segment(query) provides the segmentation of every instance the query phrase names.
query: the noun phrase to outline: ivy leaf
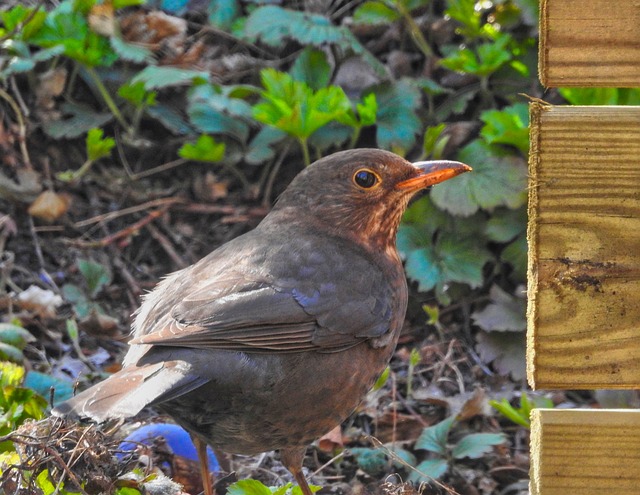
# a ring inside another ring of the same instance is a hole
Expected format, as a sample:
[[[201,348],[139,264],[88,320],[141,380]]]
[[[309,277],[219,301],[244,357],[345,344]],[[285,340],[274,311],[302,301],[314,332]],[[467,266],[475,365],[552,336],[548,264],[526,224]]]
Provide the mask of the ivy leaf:
[[[476,350],[484,363],[493,363],[493,366],[497,372],[503,375],[510,375],[516,382],[524,379],[526,375],[525,362],[525,332],[491,332],[479,331],[476,336]]]
[[[448,471],[448,461],[445,459],[438,458],[440,459],[428,459],[418,464],[415,469],[419,472],[412,471],[409,477],[409,481],[416,483],[428,482],[441,477]]]
[[[464,283],[474,288],[482,285],[483,279],[482,267],[493,257],[475,237],[463,238],[444,232],[435,242],[424,238],[424,233],[420,228],[410,225],[403,225],[398,231],[398,247],[406,262],[405,267],[407,274],[412,280],[417,280],[419,291],[426,291],[436,288],[440,292],[444,293],[445,286],[452,282]]]
[[[375,94],[378,108],[376,117],[377,127],[376,137],[378,146],[384,149],[393,150],[402,154],[412,148],[416,139],[416,135],[421,131],[421,122],[416,113],[421,105],[421,97],[419,89],[404,78],[394,83],[386,83],[372,89]]]
[[[111,154],[111,151],[115,145],[115,140],[109,137],[105,138],[103,137],[104,131],[98,128],[89,130],[86,140],[86,151],[89,160],[94,161],[107,157]],[[82,268],[80,268],[81,272]]]
[[[423,429],[415,444],[415,449],[426,450],[445,456],[447,452],[447,441],[449,433],[455,420],[455,416],[451,416],[437,424]]]
[[[265,126],[260,130],[250,142],[244,158],[249,164],[259,164],[271,159],[276,155],[272,147],[278,143],[282,142],[286,137],[286,133],[273,127]]]
[[[205,71],[200,71],[183,69],[165,66],[147,66],[132,79],[131,83],[143,82],[147,90],[158,89],[172,86],[185,85],[190,85],[195,79],[209,80],[209,74]]]
[[[189,143],[185,143],[178,151],[179,156],[185,159],[197,161],[209,162],[213,163],[221,161],[224,155],[225,148],[225,144],[216,142],[211,136],[205,135],[200,135],[195,144]]]
[[[493,446],[505,443],[506,439],[503,434],[493,433],[473,433],[465,436],[456,444],[452,451],[452,456],[457,459],[467,458],[476,459],[481,457],[491,451]]]
[[[527,325],[525,313],[526,313],[526,302],[524,297],[515,297],[502,290],[499,286],[495,285],[490,288],[490,295],[491,303],[481,310],[475,311],[472,315],[475,324],[484,330],[489,331],[524,331]]]
[[[503,208],[496,209],[486,224],[485,231],[486,236],[492,241],[503,243],[509,242],[525,231],[527,219],[527,213],[525,207],[521,207],[515,210]]]
[[[258,7],[249,15],[244,26],[243,35],[251,41],[259,40],[272,47],[280,47],[290,38],[305,46],[310,45],[320,48],[328,44],[333,44],[343,50],[345,49],[363,57],[368,64],[380,75],[385,75],[386,70],[383,64],[366,49],[346,26],[334,26],[327,17],[319,14],[295,11],[272,5]]]
[[[66,138],[76,138],[88,132],[93,128],[101,127],[114,118],[111,113],[102,113],[96,112],[88,107],[80,105],[68,103],[64,103],[61,107],[63,114],[63,119],[46,122],[42,125],[46,134],[55,139]]]
[[[187,112],[191,122],[200,132],[215,134],[225,134],[243,143],[249,138],[249,123],[252,119],[252,107],[246,102],[239,98],[231,97],[215,86],[208,84],[195,86],[190,92],[189,95]]]
[[[208,7],[208,12],[209,14],[208,19],[211,24],[223,30],[228,30],[240,12],[240,6],[238,0],[218,0],[214,1],[210,1]]]
[[[485,124],[482,128],[480,133],[487,143],[492,144],[502,144],[514,146],[526,155],[529,149],[528,110],[528,106],[523,103],[518,103],[500,110],[489,110],[482,112],[480,118]]]
[[[110,39],[111,46],[116,53],[124,60],[136,63],[153,63],[155,60],[152,52],[145,47],[127,42],[118,36],[112,36]]]
[[[527,257],[528,247],[526,236],[522,233],[502,251],[500,258],[504,261],[510,264],[513,268],[513,275],[515,280],[524,282],[526,279]]]
[[[353,20],[355,24],[377,25],[393,23],[401,18],[401,16],[399,12],[391,8],[381,1],[371,0],[373,1],[366,1],[355,10],[353,16]]]
[[[458,153],[458,160],[471,165],[474,169],[471,173],[462,175],[455,180],[439,184],[431,193],[431,198],[438,207],[455,215],[468,216],[483,208],[487,210],[491,210],[499,206],[506,206],[510,208],[517,208],[526,202],[526,192],[527,170],[523,159],[510,155],[499,147],[489,145],[480,140],[474,140]]]
[[[71,382],[46,374],[30,370],[26,375],[23,385],[25,387],[33,390],[43,397],[49,397],[51,388],[53,387],[55,391],[53,404],[55,405],[72,397],[74,392],[74,388]]]
[[[305,83],[314,90],[318,90],[328,85],[331,78],[331,68],[327,60],[326,54],[322,51],[308,46],[300,53],[290,70],[290,74],[294,79]]]

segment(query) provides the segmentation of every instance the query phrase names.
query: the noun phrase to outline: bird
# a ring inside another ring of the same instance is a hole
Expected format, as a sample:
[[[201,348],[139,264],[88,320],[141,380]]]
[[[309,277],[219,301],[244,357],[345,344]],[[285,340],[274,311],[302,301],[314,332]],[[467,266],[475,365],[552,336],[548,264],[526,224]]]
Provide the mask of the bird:
[[[120,371],[54,408],[53,415],[102,421],[134,416],[147,406],[158,407],[192,435],[198,451],[205,495],[214,493],[207,469],[206,444],[227,453],[254,454],[279,449],[282,463],[289,470],[305,495],[313,495],[301,468],[308,444],[337,426],[352,413],[390,361],[404,322],[408,298],[407,280],[396,246],[396,233],[409,201],[417,192],[471,170],[470,166],[450,160],[410,162],[392,152],[366,148],[341,151],[322,158],[299,172],[256,228],[218,247],[195,264],[166,276],[144,299],[133,321],[130,344]]]

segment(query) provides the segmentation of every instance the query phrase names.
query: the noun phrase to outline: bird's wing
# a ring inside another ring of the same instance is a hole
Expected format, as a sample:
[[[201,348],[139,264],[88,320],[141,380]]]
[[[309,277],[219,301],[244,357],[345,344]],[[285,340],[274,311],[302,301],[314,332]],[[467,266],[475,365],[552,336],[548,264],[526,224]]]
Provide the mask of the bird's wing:
[[[297,251],[295,260],[290,253],[273,253],[259,265],[239,265],[217,273],[188,288],[181,299],[149,328],[143,329],[131,343],[238,350],[248,352],[274,351],[293,352],[308,350],[331,351],[343,350],[367,339],[378,337],[389,331],[392,319],[392,292],[381,273],[362,257],[345,255],[338,247],[319,254],[317,249]]]

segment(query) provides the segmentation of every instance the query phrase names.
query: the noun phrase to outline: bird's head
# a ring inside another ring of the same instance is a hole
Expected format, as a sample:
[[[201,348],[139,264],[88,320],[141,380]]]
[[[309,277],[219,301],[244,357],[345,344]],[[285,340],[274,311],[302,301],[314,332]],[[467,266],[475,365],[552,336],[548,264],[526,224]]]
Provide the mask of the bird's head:
[[[291,217],[292,222],[303,221],[322,226],[323,230],[338,236],[346,236],[375,249],[384,249],[395,244],[395,237],[400,220],[412,196],[419,191],[471,170],[469,166],[453,161],[429,161],[412,163],[393,153],[376,149],[357,149],[335,153],[317,161],[298,174],[280,197],[273,210],[274,216]]]

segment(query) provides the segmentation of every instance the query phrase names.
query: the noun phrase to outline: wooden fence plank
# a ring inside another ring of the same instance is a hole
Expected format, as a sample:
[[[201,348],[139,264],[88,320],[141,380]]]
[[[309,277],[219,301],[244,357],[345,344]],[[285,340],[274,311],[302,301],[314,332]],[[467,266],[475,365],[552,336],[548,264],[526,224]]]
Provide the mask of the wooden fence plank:
[[[631,87],[640,87],[640,1],[636,0],[541,0],[540,17],[539,74],[542,84],[548,87],[571,86]]]
[[[531,454],[530,491],[532,495],[559,495],[578,494],[582,495],[609,494],[623,495],[640,493],[640,411],[624,410],[570,410],[536,409],[532,411],[531,438]]]
[[[531,143],[530,158],[528,306],[527,367],[531,387],[549,389],[640,388],[640,107],[556,107],[533,102],[531,106]]]

